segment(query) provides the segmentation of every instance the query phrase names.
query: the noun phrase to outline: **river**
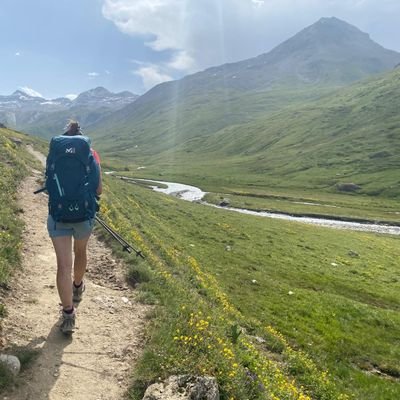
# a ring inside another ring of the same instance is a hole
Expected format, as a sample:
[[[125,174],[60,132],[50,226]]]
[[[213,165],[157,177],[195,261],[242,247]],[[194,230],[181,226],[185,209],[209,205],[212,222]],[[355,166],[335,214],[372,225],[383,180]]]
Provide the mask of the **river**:
[[[194,202],[195,201],[205,204],[211,207],[237,212],[244,214],[270,218],[281,219],[289,221],[293,221],[332,228],[339,229],[380,233],[385,234],[400,235],[400,226],[395,226],[380,224],[354,222],[331,219],[305,217],[288,215],[281,213],[273,213],[261,211],[256,211],[225,206],[219,206],[202,201],[203,196],[207,193],[196,187],[178,183],[154,180],[123,178],[133,182],[137,180],[151,183],[160,184],[167,187],[160,187],[156,185],[150,187],[155,191],[163,193],[177,197],[183,200]]]

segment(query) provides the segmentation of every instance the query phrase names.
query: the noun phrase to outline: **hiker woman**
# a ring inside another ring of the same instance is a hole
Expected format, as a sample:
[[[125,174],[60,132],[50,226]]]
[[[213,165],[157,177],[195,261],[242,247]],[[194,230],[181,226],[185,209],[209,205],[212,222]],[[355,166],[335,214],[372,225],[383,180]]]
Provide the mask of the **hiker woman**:
[[[55,250],[57,261],[57,287],[62,306],[62,320],[60,328],[64,334],[71,334],[75,327],[75,305],[81,301],[85,286],[83,279],[87,265],[87,244],[93,228],[95,214],[98,209],[96,199],[102,192],[100,161],[98,154],[90,147],[90,139],[82,135],[78,121],[70,121],[63,135],[52,138],[46,165],[46,187],[49,194],[49,214],[47,222],[47,228]]]

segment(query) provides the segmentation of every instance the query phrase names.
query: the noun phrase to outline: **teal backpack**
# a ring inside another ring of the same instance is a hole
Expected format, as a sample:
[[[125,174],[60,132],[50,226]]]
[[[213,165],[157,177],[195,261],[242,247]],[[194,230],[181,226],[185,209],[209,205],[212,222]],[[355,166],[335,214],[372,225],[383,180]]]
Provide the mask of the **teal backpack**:
[[[99,183],[99,167],[92,153],[89,138],[81,135],[71,136],[57,136],[52,138],[46,163],[46,186],[49,196],[48,207],[49,205],[49,213],[56,222],[80,222],[94,218],[98,208],[96,196],[96,190]]]

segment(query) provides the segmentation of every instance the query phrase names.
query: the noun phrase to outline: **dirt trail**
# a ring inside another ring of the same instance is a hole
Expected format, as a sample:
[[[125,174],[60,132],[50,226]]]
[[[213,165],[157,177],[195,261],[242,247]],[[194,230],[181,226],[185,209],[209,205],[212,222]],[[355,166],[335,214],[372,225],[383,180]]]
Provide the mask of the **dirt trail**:
[[[25,181],[20,190],[20,203],[26,225],[24,233],[23,254],[23,267],[11,283],[12,293],[6,301],[8,315],[3,324],[3,340],[7,347],[14,346],[24,349],[39,349],[39,355],[28,371],[23,372],[18,387],[0,398],[10,400],[66,400],[107,400],[122,399],[128,387],[130,372],[142,348],[144,327],[149,308],[137,302],[135,292],[128,288],[123,277],[123,266],[113,258],[109,249],[92,236],[89,243],[89,253],[88,272],[86,276],[86,291],[77,312],[77,330],[70,339],[59,332],[59,299],[55,285],[56,259],[46,228],[47,210],[47,198],[45,194],[33,195],[33,191],[39,187],[38,180],[42,174],[35,170],[32,176]]]

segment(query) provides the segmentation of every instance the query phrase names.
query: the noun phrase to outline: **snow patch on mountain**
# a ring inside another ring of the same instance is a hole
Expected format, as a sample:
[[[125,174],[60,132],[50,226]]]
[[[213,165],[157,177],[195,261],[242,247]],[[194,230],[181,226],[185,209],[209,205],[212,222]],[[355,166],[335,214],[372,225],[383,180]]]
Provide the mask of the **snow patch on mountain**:
[[[27,95],[31,97],[38,97],[43,98],[43,96],[38,92],[31,88],[27,87],[19,87],[19,90],[26,94]]]

